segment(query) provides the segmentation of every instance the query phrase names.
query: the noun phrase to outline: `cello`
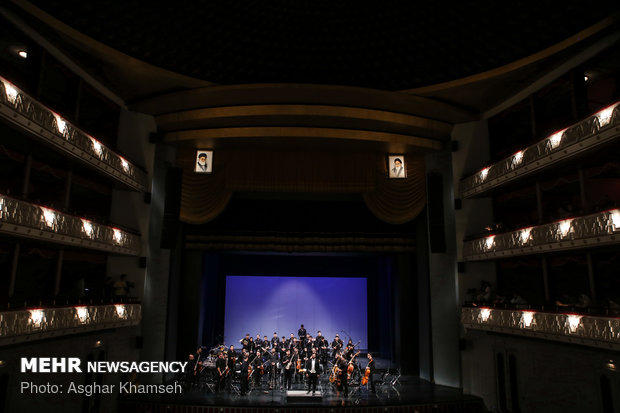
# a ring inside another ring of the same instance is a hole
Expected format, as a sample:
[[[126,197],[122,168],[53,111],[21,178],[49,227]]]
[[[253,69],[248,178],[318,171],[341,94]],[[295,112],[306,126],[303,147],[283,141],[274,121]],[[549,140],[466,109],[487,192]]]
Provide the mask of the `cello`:
[[[361,381],[361,385],[367,385],[369,380],[369,377],[371,373],[371,370],[369,366],[367,366],[365,370],[364,376],[363,376]]]
[[[360,351],[358,351],[351,359],[349,362],[347,369],[347,380],[351,380],[351,376],[354,370],[354,366],[353,362],[356,356],[360,354]]]

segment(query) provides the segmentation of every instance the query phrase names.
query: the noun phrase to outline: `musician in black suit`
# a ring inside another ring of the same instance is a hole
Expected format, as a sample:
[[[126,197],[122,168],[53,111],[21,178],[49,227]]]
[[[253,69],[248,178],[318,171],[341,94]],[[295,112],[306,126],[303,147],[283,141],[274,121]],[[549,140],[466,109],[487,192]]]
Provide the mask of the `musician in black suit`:
[[[244,357],[241,365],[240,388],[240,394],[243,395],[247,394],[249,385],[248,369],[249,365],[248,355],[244,353]]]
[[[243,350],[245,350],[249,352],[248,349],[248,348],[250,341],[250,334],[248,333],[247,332],[245,338],[241,339],[240,342],[242,346]]]
[[[276,331],[275,333],[274,331],[273,336],[271,339],[271,348],[277,348],[277,347],[279,343],[279,339]]]
[[[234,349],[234,346],[231,344],[227,353],[227,368],[228,368],[226,380],[226,390],[230,391],[232,380],[234,374],[237,355]]]
[[[302,323],[301,326],[299,330],[298,331],[298,336],[300,341],[302,341],[302,347],[305,347],[305,344],[307,332]]]
[[[344,397],[348,397],[348,376],[347,369],[349,364],[348,362],[341,353],[337,353],[336,358],[336,363],[339,369],[338,380],[339,384],[338,389],[339,391],[344,390]]]
[[[262,379],[264,372],[264,368],[263,355],[260,350],[257,351],[255,356],[251,363],[252,368],[252,372],[251,374],[254,379],[255,386],[260,390],[262,387]]]
[[[316,357],[316,352],[313,352],[310,357],[305,363],[306,375],[308,379],[308,388],[307,395],[311,390],[313,396],[315,393],[318,380],[318,375],[322,373],[322,367],[319,361]]]
[[[337,353],[341,350],[344,344],[342,340],[339,336],[340,335],[336,334],[334,339],[331,344],[332,350],[332,357],[336,358]]]
[[[369,361],[368,362],[367,368],[368,370],[369,368],[370,372],[368,379],[370,384],[372,394],[373,393],[375,393],[375,386],[373,376],[375,369],[375,361],[371,353],[366,354]]]
[[[281,360],[281,363],[283,367],[284,375],[284,390],[291,390],[291,385],[293,373],[295,370],[295,363],[291,354],[290,350],[287,350],[284,356]]]
[[[216,391],[218,392],[224,389],[226,376],[228,372],[226,368],[227,364],[224,356],[224,352],[220,352],[218,355],[218,358],[216,362],[216,368],[217,380]]]

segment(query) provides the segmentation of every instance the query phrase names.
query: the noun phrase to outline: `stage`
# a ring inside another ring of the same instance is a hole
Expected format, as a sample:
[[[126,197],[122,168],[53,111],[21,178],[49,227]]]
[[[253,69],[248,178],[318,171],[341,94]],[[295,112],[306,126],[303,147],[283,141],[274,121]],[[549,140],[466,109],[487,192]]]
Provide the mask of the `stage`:
[[[284,411],[314,411],[336,407],[354,407],[361,411],[375,411],[380,407],[381,411],[442,412],[485,412],[481,399],[473,396],[464,395],[460,389],[437,385],[414,376],[399,376],[397,372],[384,371],[375,378],[375,394],[367,386],[363,386],[356,382],[351,383],[347,397],[332,384],[325,375],[320,379],[316,395],[308,394],[305,382],[293,384],[291,391],[284,390],[279,385],[271,389],[267,386],[255,387],[247,395],[240,395],[237,390],[215,392],[209,388],[192,387],[182,394],[176,395],[158,396],[130,395],[119,400],[119,412],[233,412],[254,412],[258,410],[274,408]]]

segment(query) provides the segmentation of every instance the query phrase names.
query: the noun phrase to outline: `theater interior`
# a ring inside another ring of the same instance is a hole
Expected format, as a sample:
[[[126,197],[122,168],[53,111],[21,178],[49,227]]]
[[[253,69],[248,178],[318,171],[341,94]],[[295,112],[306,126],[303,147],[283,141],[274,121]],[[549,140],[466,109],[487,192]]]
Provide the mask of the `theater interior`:
[[[322,412],[340,408],[357,412],[620,412],[620,9],[615,2],[492,2],[451,4],[330,2],[149,2],[9,0],[0,4],[0,410],[10,412],[175,412]],[[352,340],[357,357],[348,392],[331,381],[331,353],[326,358],[317,396],[306,396],[307,376],[287,391],[283,370],[243,392],[242,336],[295,337],[302,323],[313,337],[320,329],[330,344],[335,335]],[[23,372],[24,358],[76,358],[86,362],[188,361],[189,372],[47,373]],[[222,389],[214,377],[217,352],[234,344],[239,359]],[[157,392],[67,392],[71,385],[100,386],[127,383]],[[376,359],[372,385],[362,384],[370,354]],[[170,394],[156,386],[180,384],[182,392]]]

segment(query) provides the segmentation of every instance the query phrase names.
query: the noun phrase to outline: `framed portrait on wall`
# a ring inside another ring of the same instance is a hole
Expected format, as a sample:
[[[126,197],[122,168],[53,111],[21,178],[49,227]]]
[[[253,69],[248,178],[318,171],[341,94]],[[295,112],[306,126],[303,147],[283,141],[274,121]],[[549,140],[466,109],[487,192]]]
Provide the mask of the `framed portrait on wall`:
[[[199,149],[196,152],[196,156],[194,168],[194,172],[199,173],[212,173],[213,151],[209,150]]]
[[[406,178],[406,169],[405,158],[404,154],[398,154],[396,155],[388,155],[388,164],[389,178],[393,178],[395,179],[402,178]]]

